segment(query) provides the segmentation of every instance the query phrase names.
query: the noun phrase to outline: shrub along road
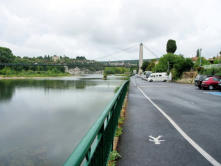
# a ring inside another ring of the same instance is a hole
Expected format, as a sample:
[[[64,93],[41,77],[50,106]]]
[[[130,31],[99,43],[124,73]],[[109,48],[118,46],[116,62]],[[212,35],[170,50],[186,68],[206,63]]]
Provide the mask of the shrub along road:
[[[132,77],[131,80],[129,92],[127,114],[126,120],[123,129],[123,133],[120,140],[119,151],[122,157],[118,162],[118,166],[157,166],[161,165],[166,166],[189,165],[194,166],[199,165],[203,166],[212,165],[220,165],[221,161],[221,97],[210,94],[205,91],[199,90],[192,85],[179,84],[175,83],[162,83],[152,82],[150,83],[139,78]]]

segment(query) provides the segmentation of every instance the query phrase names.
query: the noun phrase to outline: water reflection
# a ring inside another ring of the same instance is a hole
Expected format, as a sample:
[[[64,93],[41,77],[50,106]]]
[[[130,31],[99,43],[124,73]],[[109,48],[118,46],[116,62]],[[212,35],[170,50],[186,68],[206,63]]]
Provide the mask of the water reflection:
[[[83,89],[87,86],[96,86],[97,84],[97,83],[92,81],[88,81],[85,79],[81,79],[79,80],[38,80],[0,80],[0,101],[4,101],[9,100],[12,98],[14,91],[15,93],[15,88],[20,88],[24,87],[28,88],[32,87],[37,88],[42,88],[47,91],[47,90],[54,89],[68,89],[70,88]]]
[[[11,99],[15,90],[15,85],[14,87],[12,83],[11,85],[8,81],[0,81],[0,102],[3,101],[5,101]]]
[[[62,165],[74,148],[103,110],[105,106],[110,100],[114,94],[114,89],[123,82],[119,80],[109,80],[105,81],[98,79],[93,79],[63,80],[1,80],[0,83],[0,166],[55,166]]]

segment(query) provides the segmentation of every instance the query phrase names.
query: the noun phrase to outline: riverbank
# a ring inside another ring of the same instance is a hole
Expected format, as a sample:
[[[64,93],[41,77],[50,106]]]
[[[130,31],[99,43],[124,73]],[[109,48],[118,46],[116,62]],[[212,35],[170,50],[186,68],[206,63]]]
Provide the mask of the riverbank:
[[[73,76],[69,74],[64,74],[66,75],[45,75],[39,76],[41,75],[36,75],[22,76],[8,76],[0,75],[0,80],[13,79],[33,79],[48,78],[62,77],[69,76]]]

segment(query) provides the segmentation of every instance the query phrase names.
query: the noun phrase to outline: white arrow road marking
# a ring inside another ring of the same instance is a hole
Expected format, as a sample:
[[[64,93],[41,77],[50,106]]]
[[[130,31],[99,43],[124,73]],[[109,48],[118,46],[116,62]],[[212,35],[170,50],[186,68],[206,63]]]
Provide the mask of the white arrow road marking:
[[[164,140],[160,140],[160,139],[162,136],[161,135],[157,137],[156,138],[151,135],[152,136],[148,136],[150,137],[149,141],[154,142],[156,144],[161,144],[162,141],[166,141]]]
[[[156,104],[145,94],[141,88],[137,87],[146,99],[162,114],[174,127],[192,146],[203,156],[214,166],[221,166],[221,164],[216,160],[209,154],[203,149],[193,140],[177,125],[179,124],[176,124],[174,120],[168,115]]]

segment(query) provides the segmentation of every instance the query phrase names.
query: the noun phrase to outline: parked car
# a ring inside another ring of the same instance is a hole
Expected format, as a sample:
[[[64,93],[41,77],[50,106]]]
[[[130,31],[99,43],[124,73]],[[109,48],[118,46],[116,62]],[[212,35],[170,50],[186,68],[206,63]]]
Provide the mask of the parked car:
[[[168,80],[168,76],[166,72],[164,73],[154,73],[150,74],[150,75],[147,80],[150,82],[157,81],[161,81],[166,82]]]
[[[221,81],[219,81],[218,87],[221,91]]]
[[[206,78],[203,82],[202,80],[202,86],[201,84],[202,88],[203,89],[210,89],[208,90],[218,89],[219,87],[220,79],[216,77],[212,76],[214,77],[210,77]]]
[[[208,77],[210,77],[206,75],[202,75],[198,74],[195,79],[195,87],[196,85],[199,89],[203,88],[201,86],[203,80],[204,80]]]

